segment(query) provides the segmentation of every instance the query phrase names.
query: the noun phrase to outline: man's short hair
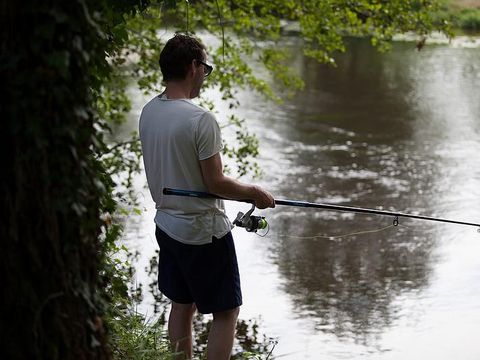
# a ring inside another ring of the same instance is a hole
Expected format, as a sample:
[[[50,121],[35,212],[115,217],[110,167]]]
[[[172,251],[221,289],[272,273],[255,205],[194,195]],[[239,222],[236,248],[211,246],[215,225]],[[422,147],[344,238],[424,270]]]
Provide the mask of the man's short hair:
[[[166,82],[172,80],[182,80],[186,78],[188,67],[193,60],[205,61],[204,54],[205,46],[198,40],[190,36],[176,33],[174,37],[168,40],[160,55],[159,62],[164,81]]]

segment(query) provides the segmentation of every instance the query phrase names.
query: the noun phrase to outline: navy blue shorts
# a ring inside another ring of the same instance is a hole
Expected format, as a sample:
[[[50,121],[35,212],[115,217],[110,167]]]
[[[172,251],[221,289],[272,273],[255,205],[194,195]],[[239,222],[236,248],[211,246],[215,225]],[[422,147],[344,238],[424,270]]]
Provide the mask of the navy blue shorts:
[[[233,239],[231,232],[219,239],[213,237],[213,243],[201,245],[187,245],[173,239],[156,226],[156,237],[160,248],[158,284],[161,292],[168,298],[176,303],[185,304],[195,303],[199,312],[205,314],[220,312],[236,308],[242,304],[242,298],[237,259]]]

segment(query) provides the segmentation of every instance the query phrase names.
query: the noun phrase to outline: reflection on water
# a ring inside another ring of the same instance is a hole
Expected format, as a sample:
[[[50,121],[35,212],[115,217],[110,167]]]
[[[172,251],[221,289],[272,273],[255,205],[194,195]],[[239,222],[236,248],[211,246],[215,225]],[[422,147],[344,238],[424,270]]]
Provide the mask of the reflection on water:
[[[260,162],[265,174],[261,182],[279,198],[313,201],[390,209],[476,222],[480,222],[480,95],[480,49],[431,46],[417,53],[413,43],[395,43],[391,52],[381,54],[372,49],[366,40],[351,40],[349,52],[338,57],[338,68],[330,68],[303,57],[297,48],[292,64],[307,82],[304,91],[281,105],[267,103],[249,93],[243,94],[241,116],[246,118],[251,131],[260,136],[262,155]],[[272,229],[262,242],[239,229],[235,234],[245,293],[244,315],[262,315],[266,334],[280,339],[274,355],[288,359],[339,359],[364,357],[370,359],[449,359],[454,356],[464,359],[480,359],[480,350],[476,336],[480,330],[480,261],[476,255],[480,250],[480,235],[472,228],[400,219],[400,226],[381,231],[341,238],[307,238],[322,234],[333,236],[383,228],[393,221],[387,217],[279,207],[264,212]],[[300,43],[286,39],[285,46],[298,47]]]
[[[392,300],[404,292],[416,292],[428,286],[431,270],[430,257],[433,241],[423,235],[419,237],[400,227],[372,235],[332,241],[327,239],[300,239],[281,237],[273,250],[277,254],[275,261],[285,281],[282,289],[292,296],[298,316],[308,316],[315,319],[315,329],[333,333],[340,338],[349,337],[366,344],[383,331],[384,327],[391,325],[396,316],[396,309],[391,307]],[[300,232],[306,234],[318,234],[319,228],[325,231],[324,220],[310,219],[302,224],[297,221],[276,219],[272,227],[278,226],[278,233],[292,234]],[[357,224],[346,224],[342,221],[332,221],[346,233],[349,227],[358,230],[359,224],[375,222],[356,219]]]

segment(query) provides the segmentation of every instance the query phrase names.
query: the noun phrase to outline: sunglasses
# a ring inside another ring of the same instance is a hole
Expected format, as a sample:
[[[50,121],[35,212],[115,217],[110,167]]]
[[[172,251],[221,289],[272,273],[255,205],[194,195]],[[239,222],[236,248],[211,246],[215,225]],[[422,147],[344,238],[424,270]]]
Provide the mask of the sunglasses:
[[[213,70],[213,66],[210,65],[200,60],[197,60],[197,62],[198,62],[204,66],[204,76],[205,78],[209,76]]]

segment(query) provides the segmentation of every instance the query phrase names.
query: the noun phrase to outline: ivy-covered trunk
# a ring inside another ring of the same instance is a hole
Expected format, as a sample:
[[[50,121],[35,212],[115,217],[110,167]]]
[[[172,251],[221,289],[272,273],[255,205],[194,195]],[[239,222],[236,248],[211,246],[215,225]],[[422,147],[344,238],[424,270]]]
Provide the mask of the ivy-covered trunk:
[[[1,50],[0,59],[2,150],[0,193],[2,225],[0,229],[2,248],[1,272],[3,301],[2,336],[2,359],[100,359],[109,358],[100,312],[98,267],[101,254],[99,240],[100,225],[99,214],[104,188],[99,180],[100,168],[94,154],[95,133],[90,91],[91,69],[104,61],[104,45],[107,41],[101,38],[89,7],[94,1],[34,1],[30,0],[16,1],[7,0],[0,5]]]

